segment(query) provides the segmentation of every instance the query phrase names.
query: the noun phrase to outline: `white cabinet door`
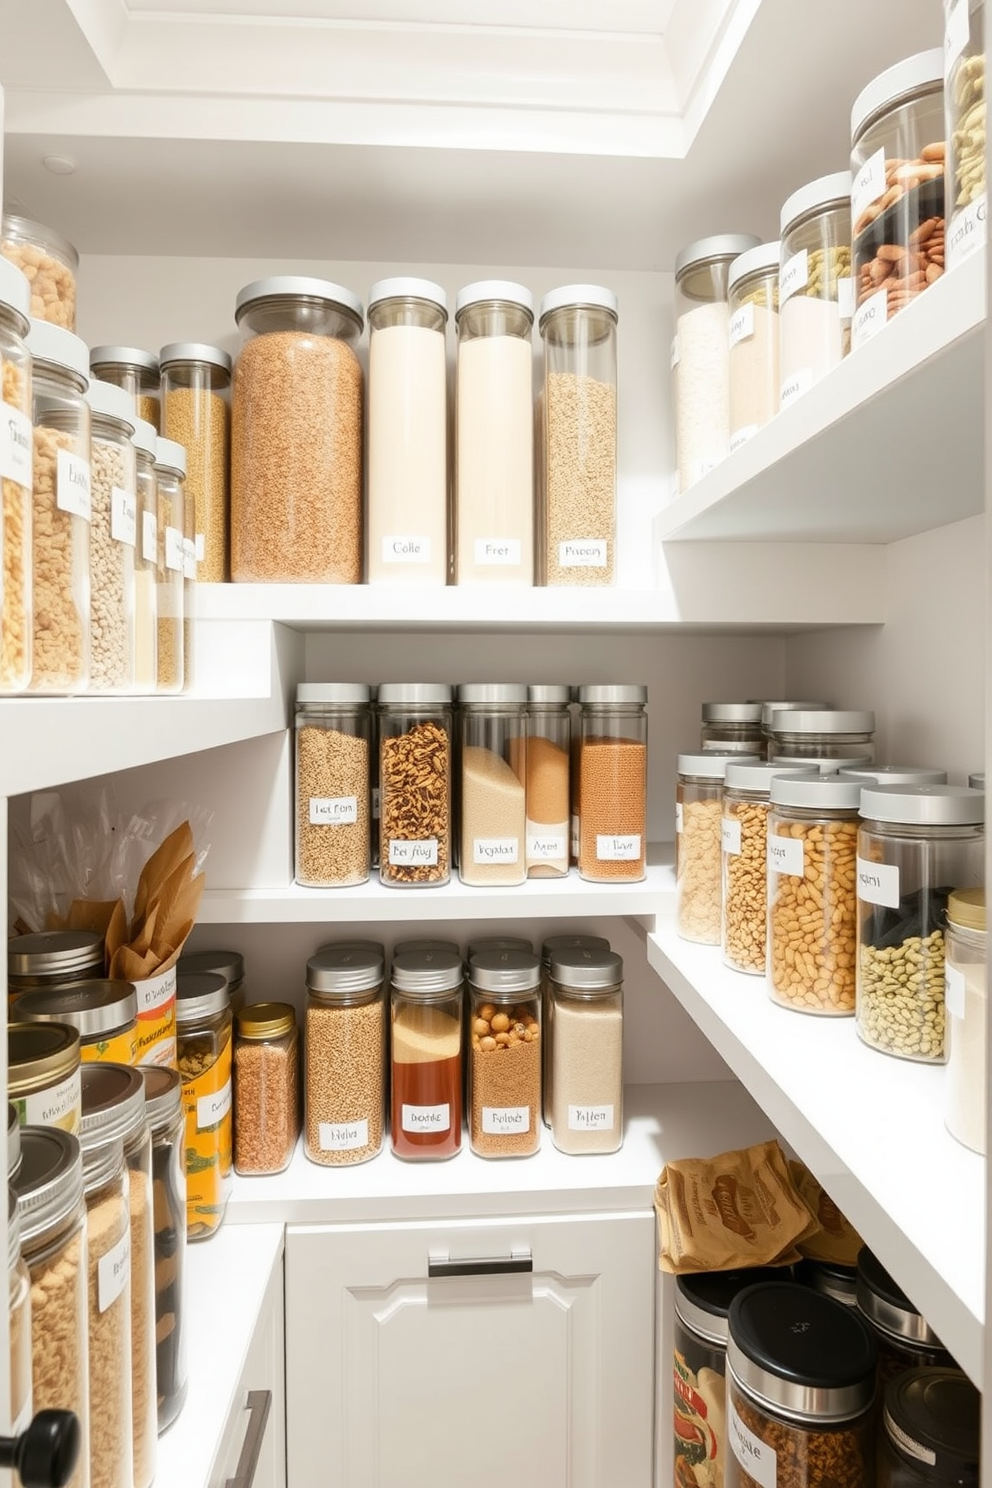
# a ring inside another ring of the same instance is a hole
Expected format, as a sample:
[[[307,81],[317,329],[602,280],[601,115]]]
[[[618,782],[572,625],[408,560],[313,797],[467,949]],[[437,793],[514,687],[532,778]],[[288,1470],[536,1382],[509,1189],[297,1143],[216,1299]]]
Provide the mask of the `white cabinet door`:
[[[274,1270],[252,1338],[240,1379],[236,1406],[228,1417],[210,1475],[209,1488],[224,1488],[232,1481],[239,1488],[286,1488],[285,1371],[284,1287],[282,1265]],[[230,1277],[231,1284],[236,1286],[236,1277]]]
[[[655,1247],[653,1215],[643,1213],[438,1224],[404,1223],[365,1226],[289,1226],[286,1247],[288,1459],[291,1488],[538,1488],[652,1488]],[[459,1262],[481,1262],[479,1274],[455,1275]]]

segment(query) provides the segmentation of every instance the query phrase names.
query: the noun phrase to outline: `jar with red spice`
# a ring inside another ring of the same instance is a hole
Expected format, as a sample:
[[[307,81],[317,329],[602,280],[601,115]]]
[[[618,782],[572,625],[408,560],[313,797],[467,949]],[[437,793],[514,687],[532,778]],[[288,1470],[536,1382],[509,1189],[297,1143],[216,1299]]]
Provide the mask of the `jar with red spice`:
[[[579,839],[578,862],[580,877],[593,882],[640,881],[646,877],[646,829],[647,689],[644,685],[611,684],[583,686],[580,690],[580,738],[578,756],[579,790]]]
[[[462,1117],[462,994],[463,964],[459,955],[443,951],[422,951],[397,956],[392,963],[391,1019],[392,1149],[398,1157],[416,1160],[450,1158],[460,1149]]]

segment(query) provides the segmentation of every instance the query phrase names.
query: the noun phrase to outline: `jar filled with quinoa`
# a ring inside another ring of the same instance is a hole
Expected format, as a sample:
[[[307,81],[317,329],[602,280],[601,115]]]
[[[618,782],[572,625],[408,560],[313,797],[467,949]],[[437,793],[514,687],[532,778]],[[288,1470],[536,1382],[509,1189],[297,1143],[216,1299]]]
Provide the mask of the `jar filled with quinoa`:
[[[386,1099],[384,982],[384,958],[378,948],[330,944],[308,959],[305,1037],[305,1155],[314,1163],[329,1166],[353,1165],[375,1157],[382,1148]]]
[[[25,339],[29,330],[29,286],[23,275],[0,257],[0,398],[3,404],[0,422],[0,550],[3,559],[0,574],[0,695],[22,692],[30,680],[32,633],[31,534],[32,506],[32,388],[31,359]]]
[[[229,577],[229,505],[231,356],[219,348],[199,343],[172,343],[161,348],[162,433],[185,447],[188,461],[186,492],[195,506],[195,577],[200,582],[225,582]]]
[[[302,683],[297,686],[295,722],[296,766],[295,880],[299,884],[318,887],[351,886],[367,881],[370,871],[370,718],[368,685],[346,683]]]
[[[299,1091],[298,1036],[294,1007],[283,1002],[252,1003],[240,1011],[235,1021],[235,1039],[233,1059],[234,1129],[234,1170],[241,1175],[252,1175],[282,1172],[290,1163],[299,1133]]]
[[[184,492],[186,457],[184,449],[173,441],[160,438],[156,441],[157,530],[157,689],[159,693],[175,694],[183,692],[185,647],[184,623],[185,575],[185,523]]]
[[[579,805],[578,867],[581,878],[594,882],[638,882],[646,877],[647,833],[647,689],[644,685],[608,684],[583,686],[580,690]]]

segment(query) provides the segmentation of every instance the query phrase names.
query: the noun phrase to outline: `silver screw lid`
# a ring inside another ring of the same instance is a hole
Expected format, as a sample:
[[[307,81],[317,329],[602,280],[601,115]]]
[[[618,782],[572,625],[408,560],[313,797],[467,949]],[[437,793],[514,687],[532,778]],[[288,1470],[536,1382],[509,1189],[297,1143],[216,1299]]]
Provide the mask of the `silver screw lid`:
[[[133,984],[124,980],[94,979],[74,982],[66,986],[28,990],[18,996],[16,1007],[18,1020],[29,1022],[67,1023],[76,1028],[82,1039],[94,1039],[103,1034],[111,1033],[135,1021],[137,1014],[137,997]]]
[[[867,764],[850,766],[847,762],[842,762],[842,767],[838,773],[845,778],[857,778],[863,784],[873,781],[880,785],[947,785],[947,772],[938,768]]]
[[[703,723],[716,722],[726,722],[760,724],[761,714],[761,704],[742,702],[729,703],[725,702],[705,702],[702,706],[701,716]]]
[[[614,988],[623,981],[623,958],[615,951],[586,948],[565,948],[551,953],[550,973],[552,980],[570,989],[591,992]]]
[[[156,355],[143,349],[119,345],[101,345],[90,348],[90,366],[94,376],[98,376],[101,369],[106,366],[123,365],[156,375],[159,373],[159,360]]]
[[[11,1185],[17,1194],[22,1244],[28,1246],[32,1240],[61,1224],[79,1204],[83,1193],[81,1149],[76,1137],[56,1127],[24,1127],[21,1131],[21,1166]]]
[[[688,269],[720,261],[731,261],[750,249],[759,245],[760,239],[756,236],[748,234],[719,234],[693,241],[679,252],[675,261],[674,272],[676,280],[680,279]]]
[[[489,936],[478,938],[469,943],[466,952],[466,961],[470,963],[478,957],[492,951],[516,950],[532,953],[533,947],[532,942],[526,938],[513,936]]]
[[[516,949],[482,951],[469,962],[468,979],[475,988],[494,994],[514,995],[539,988],[541,977],[541,961],[533,952]]]
[[[729,790],[738,789],[756,792],[767,792],[770,788],[771,782],[776,776],[786,772],[781,765],[762,763],[743,763],[739,764],[728,761],[724,779],[725,788]],[[804,773],[814,776],[819,773],[813,769],[804,772],[798,770],[791,773]]]
[[[310,992],[330,1000],[336,997],[374,989],[382,983],[384,975],[384,957],[374,949],[348,948],[341,946],[329,946],[320,950],[307,961],[306,983]]]
[[[593,684],[581,686],[579,690],[579,701],[581,705],[638,704],[646,704],[648,700],[648,690],[645,685],[633,684]]]
[[[441,951],[459,956],[460,952],[457,943],[443,939],[428,937],[406,939],[396,943],[393,950],[393,956],[399,956],[414,953],[429,951]]]
[[[728,766],[732,763],[742,764],[746,762],[756,764],[761,763],[760,758],[757,754],[745,755],[735,752],[714,750],[700,753],[682,754],[677,755],[677,773],[681,776],[711,780],[724,780]]]
[[[229,991],[226,977],[217,973],[189,973],[177,970],[176,987],[176,1021],[178,1026],[195,1022],[204,1017],[219,1013],[229,1008]]]
[[[460,956],[445,952],[428,951],[403,955],[394,958],[391,970],[392,986],[408,995],[428,995],[460,988],[463,978],[463,964]]]
[[[776,711],[813,710],[828,710],[830,706],[827,702],[810,700],[802,701],[783,701],[749,700],[759,705],[761,712],[761,722],[763,730],[769,731],[771,727],[773,716]]]
[[[545,705],[564,706],[570,702],[572,689],[568,685],[552,684],[529,684],[527,690],[528,702],[534,705]]]
[[[19,1168],[21,1159],[20,1146],[20,1134],[21,1128],[17,1109],[12,1103],[8,1103],[7,1142],[7,1169],[8,1183],[12,1180]]]
[[[117,1139],[125,1141],[145,1122],[145,1093],[143,1079],[138,1069],[107,1062],[90,1062],[82,1065],[80,1073],[82,1102],[80,1130],[80,1143],[85,1154],[90,1148]]]
[[[123,1139],[119,1137],[88,1146],[82,1139],[82,1158],[84,1194],[88,1196],[103,1187],[114,1174],[118,1172],[123,1162]]]
[[[381,706],[445,706],[450,704],[452,691],[450,685],[431,683],[402,683],[383,683],[379,685],[377,702]]]
[[[789,709],[773,711],[771,730],[775,735],[808,734],[840,734],[875,733],[875,714],[872,710],[804,709]]]
[[[460,705],[467,706],[491,704],[525,704],[529,698],[527,685],[510,683],[470,683],[459,685],[457,689],[457,700]]]
[[[297,705],[332,703],[356,705],[367,704],[370,699],[370,690],[368,684],[352,683],[324,683],[313,682],[297,684],[296,699]]]
[[[144,1085],[145,1095],[145,1114],[149,1128],[153,1135],[171,1122],[180,1113],[182,1106],[182,1081],[178,1070],[156,1066],[142,1066],[140,1071]]]
[[[605,937],[581,934],[558,934],[547,938],[542,942],[541,951],[542,966],[545,970],[549,969],[552,958],[556,953],[567,950],[610,950],[609,942]]]
[[[826,776],[791,771],[776,775],[770,783],[769,794],[772,804],[815,809],[842,809],[856,812],[860,803],[861,786],[855,781],[834,776]]]
[[[75,971],[104,966],[104,937],[95,932],[79,931],[48,931],[14,937],[7,942],[7,962],[9,975],[17,977],[42,974],[47,977],[54,973],[68,975]]]
[[[244,959],[241,953],[223,949],[192,952],[181,955],[177,964],[177,975],[208,973],[224,976],[229,989],[244,980]]]
[[[167,367],[182,363],[204,363],[229,374],[232,370],[232,357],[219,347],[207,343],[189,342],[178,342],[165,345],[160,349],[159,360],[160,369],[164,371]]]
[[[905,786],[880,784],[861,788],[860,815],[866,819],[898,824],[935,826],[976,825],[984,823],[985,793],[965,787],[938,785]]]

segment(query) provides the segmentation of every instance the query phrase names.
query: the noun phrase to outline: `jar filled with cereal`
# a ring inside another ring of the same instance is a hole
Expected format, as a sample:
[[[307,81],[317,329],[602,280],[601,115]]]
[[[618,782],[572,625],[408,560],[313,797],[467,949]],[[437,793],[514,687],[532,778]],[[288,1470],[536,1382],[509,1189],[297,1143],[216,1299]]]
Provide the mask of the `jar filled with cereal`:
[[[451,851],[451,742],[452,727],[451,688],[445,684],[396,683],[379,685],[378,699],[380,783],[380,876],[383,884],[393,887],[426,887],[446,884],[450,877]]]
[[[468,1076],[469,1131],[472,1151],[485,1158],[531,1156],[540,1146],[541,1078],[541,962],[534,952],[514,949],[478,952],[469,965],[471,1048]]]
[[[986,246],[986,132],[984,0],[944,0],[945,37],[944,48],[945,83],[944,98],[947,151],[947,268],[953,267]]]
[[[76,275],[78,268],[78,253],[71,243],[55,230],[19,215],[3,213],[0,231],[0,253],[24,274],[30,285],[30,315],[35,318],[74,333],[76,317]]]
[[[124,390],[133,401],[133,411],[139,419],[151,423],[157,435],[160,430],[160,412],[159,395],[160,381],[159,360],[155,355],[139,348],[114,345],[102,345],[91,348],[90,367],[92,376]]]
[[[30,680],[32,629],[31,540],[32,500],[32,391],[31,360],[25,341],[29,328],[30,289],[23,275],[0,257],[0,397],[2,404],[0,423],[0,550],[3,560],[0,575],[0,695],[22,692]]]
[[[251,1003],[237,1014],[233,1060],[234,1170],[241,1175],[283,1172],[291,1160],[299,1133],[299,1091],[298,1036],[294,1007],[284,1002]]]
[[[321,887],[353,886],[367,881],[370,871],[370,733],[369,687],[365,684],[312,682],[297,684],[295,719],[296,787],[295,881],[301,885]]]
[[[755,756],[714,751],[698,754],[681,754],[677,757],[676,822],[676,929],[682,938],[704,944],[719,945],[721,940],[721,877],[722,803],[725,776],[728,765],[734,762],[760,763]]]
[[[726,766],[722,804],[721,838],[722,872],[721,942],[724,962],[734,970],[763,976],[766,968],[767,870],[767,821],[770,808],[769,795],[772,779],[783,771],[780,766],[757,762],[740,764],[729,761]]]
[[[851,174],[845,171],[818,178],[791,195],[781,208],[781,264],[779,284],[781,408],[785,407],[820,380],[849,353],[854,298],[851,271]]]
[[[186,467],[185,449],[173,441],[159,438],[156,443],[155,471],[157,490],[157,692],[175,694],[183,692],[185,647],[184,624],[185,574],[185,525],[184,490]]]
[[[92,380],[87,395],[91,413],[90,636],[90,692],[125,693],[134,688],[135,664],[135,555],[137,536],[136,456],[132,439],[136,421],[128,394],[113,384]]]
[[[183,1083],[183,1102],[186,1115],[187,1179],[187,1239],[198,1240],[213,1236],[222,1223],[231,1185],[233,1132],[232,1123],[232,1021],[226,979],[216,973],[178,974],[176,993],[176,1023],[178,1064]]]
[[[386,1027],[384,993],[384,954],[382,948],[371,943],[337,943],[320,948],[307,962],[307,991],[305,1021],[305,1088],[304,1153],[311,1162],[326,1166],[346,1166],[364,1162],[376,1156],[382,1149],[386,1110]]]

